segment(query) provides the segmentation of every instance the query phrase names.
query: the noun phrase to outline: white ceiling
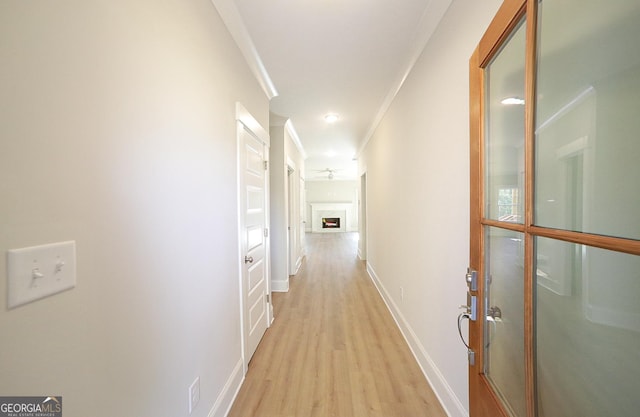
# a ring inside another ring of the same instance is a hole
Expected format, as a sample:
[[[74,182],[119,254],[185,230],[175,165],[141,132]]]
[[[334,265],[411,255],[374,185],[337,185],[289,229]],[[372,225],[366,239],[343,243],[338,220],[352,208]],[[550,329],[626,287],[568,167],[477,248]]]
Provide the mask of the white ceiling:
[[[273,114],[290,119],[306,154],[306,179],[311,180],[327,175],[316,172],[327,168],[336,170],[335,179],[356,178],[356,165],[354,159],[373,131],[452,0],[212,0],[256,73],[262,78],[265,91],[271,96],[270,109]],[[323,116],[330,112],[339,114],[340,119],[332,125],[325,123]]]

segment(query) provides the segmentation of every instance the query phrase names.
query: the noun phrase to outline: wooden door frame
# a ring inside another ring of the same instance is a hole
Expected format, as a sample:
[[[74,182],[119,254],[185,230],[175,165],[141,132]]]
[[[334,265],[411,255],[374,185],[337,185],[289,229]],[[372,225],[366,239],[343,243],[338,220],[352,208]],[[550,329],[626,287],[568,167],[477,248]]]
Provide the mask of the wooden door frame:
[[[533,61],[530,54],[535,52],[535,44],[530,44],[529,39],[535,39],[535,31],[537,2],[524,0],[505,0],[469,60],[470,111],[470,268],[478,272],[478,280],[477,291],[470,291],[477,299],[478,320],[469,322],[469,332],[470,346],[475,353],[475,364],[469,366],[469,396],[471,416],[494,417],[497,409],[502,417],[508,417],[499,400],[483,374],[485,360],[483,347],[484,333],[484,306],[485,282],[482,278],[485,267],[484,227],[492,222],[485,220],[484,205],[484,153],[485,69],[520,22],[523,17],[527,16],[527,35],[525,73],[525,103],[533,103]],[[527,409],[529,417],[535,416],[535,399],[532,394],[535,388],[533,354],[533,308],[532,273],[525,269],[525,297],[524,301],[525,315],[525,380]],[[525,234],[525,267],[531,270],[533,251],[533,239]],[[525,142],[528,146],[533,143],[527,136],[533,133],[533,111],[526,111],[525,127]],[[528,177],[525,186],[525,200],[533,195],[532,181]],[[532,165],[531,152],[527,149],[525,161],[525,172],[531,172]],[[532,224],[532,211],[525,205],[525,224]],[[523,232],[524,225],[514,225],[513,230]]]

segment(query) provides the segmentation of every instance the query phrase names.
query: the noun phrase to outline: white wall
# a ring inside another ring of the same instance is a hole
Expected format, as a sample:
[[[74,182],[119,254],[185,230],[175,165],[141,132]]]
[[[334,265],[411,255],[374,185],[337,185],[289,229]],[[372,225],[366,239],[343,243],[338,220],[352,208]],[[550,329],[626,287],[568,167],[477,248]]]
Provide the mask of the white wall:
[[[290,196],[295,202],[300,196],[300,179],[304,169],[304,159],[300,151],[295,144],[287,127],[281,123],[270,127],[271,146],[270,151],[270,175],[271,187],[270,196],[271,218],[270,232],[271,252],[271,278],[272,290],[278,292],[287,292],[289,287],[289,274],[293,275],[297,271],[297,267],[289,268],[290,252],[294,259],[293,264],[300,266],[304,253],[304,242],[296,232],[293,239],[288,239],[288,225],[300,225],[300,204],[293,204],[290,211],[289,206]],[[287,173],[288,166],[294,169],[290,179]]]
[[[306,181],[306,229],[309,233],[312,229],[312,213],[311,204],[316,203],[348,203],[353,205],[351,211],[347,216],[348,220],[347,231],[358,231],[358,192],[359,182],[355,180],[325,180],[315,181]]]
[[[456,322],[459,305],[466,302],[466,287],[464,279],[469,256],[469,195],[468,60],[500,4],[498,0],[485,1],[460,0],[454,1],[359,160],[359,172],[367,174],[367,256],[370,272],[379,285],[437,393],[451,416],[468,415],[468,383],[466,350],[457,335]]]
[[[77,288],[12,310],[6,310],[6,255],[0,256],[0,394],[5,395],[63,395],[65,417],[188,416],[188,386],[200,376],[201,401],[191,416],[207,417],[241,362],[236,180],[237,176],[235,102],[242,102],[264,127],[268,127],[268,101],[209,0],[99,0],[93,1],[67,0],[39,2],[8,0],[0,4],[0,251],[65,240],[77,241]],[[225,411],[230,397],[223,398],[217,416]]]

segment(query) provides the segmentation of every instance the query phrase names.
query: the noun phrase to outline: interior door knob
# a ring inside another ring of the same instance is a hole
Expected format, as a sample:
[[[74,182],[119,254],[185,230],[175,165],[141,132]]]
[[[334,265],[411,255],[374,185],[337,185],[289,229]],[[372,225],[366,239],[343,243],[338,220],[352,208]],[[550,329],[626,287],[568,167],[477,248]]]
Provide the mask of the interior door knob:
[[[253,257],[249,256],[245,256],[244,260],[245,264],[248,263],[253,263]]]

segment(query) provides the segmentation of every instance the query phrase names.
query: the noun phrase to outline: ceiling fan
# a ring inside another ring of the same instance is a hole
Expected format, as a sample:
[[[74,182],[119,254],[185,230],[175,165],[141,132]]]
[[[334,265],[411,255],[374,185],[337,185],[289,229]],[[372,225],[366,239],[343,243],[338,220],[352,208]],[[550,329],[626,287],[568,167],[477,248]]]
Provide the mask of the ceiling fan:
[[[327,178],[330,180],[334,179],[335,175],[336,172],[340,170],[334,169],[326,168],[322,170],[315,170],[316,172],[321,173],[325,173],[327,174]]]

